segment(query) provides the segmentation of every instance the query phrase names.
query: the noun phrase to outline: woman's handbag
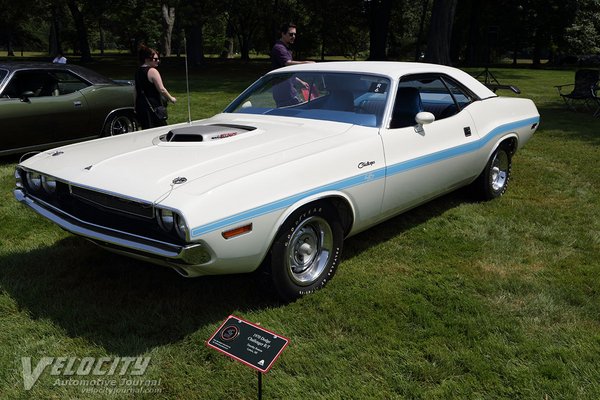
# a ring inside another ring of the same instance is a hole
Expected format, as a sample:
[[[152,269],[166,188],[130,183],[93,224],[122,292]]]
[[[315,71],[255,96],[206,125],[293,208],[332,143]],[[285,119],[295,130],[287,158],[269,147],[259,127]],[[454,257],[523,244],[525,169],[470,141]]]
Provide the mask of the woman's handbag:
[[[143,91],[142,92],[142,93],[150,109],[153,113],[159,122],[160,121],[165,121],[169,118],[168,117],[167,107],[162,105],[154,107],[152,105]]]
[[[165,121],[169,118],[168,117],[167,107],[162,105],[156,107],[152,109],[152,106],[151,108],[156,117],[159,121]]]

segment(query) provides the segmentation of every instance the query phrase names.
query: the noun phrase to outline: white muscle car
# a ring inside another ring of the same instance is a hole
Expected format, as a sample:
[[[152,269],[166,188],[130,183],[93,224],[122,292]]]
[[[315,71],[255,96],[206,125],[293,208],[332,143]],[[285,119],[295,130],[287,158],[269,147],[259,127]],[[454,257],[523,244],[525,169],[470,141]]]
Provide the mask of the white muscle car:
[[[37,154],[16,166],[16,199],[68,231],[84,237],[109,250],[168,266],[185,276],[250,272],[264,265],[281,297],[289,301],[323,287],[333,276],[341,258],[343,240],[397,214],[469,183],[486,199],[498,198],[506,191],[511,172],[511,156],[526,143],[539,125],[539,114],[532,100],[500,97],[465,72],[449,67],[418,63],[376,62],[334,62],[292,66],[272,71],[254,83],[220,114],[208,119],[159,128],[62,147]]]

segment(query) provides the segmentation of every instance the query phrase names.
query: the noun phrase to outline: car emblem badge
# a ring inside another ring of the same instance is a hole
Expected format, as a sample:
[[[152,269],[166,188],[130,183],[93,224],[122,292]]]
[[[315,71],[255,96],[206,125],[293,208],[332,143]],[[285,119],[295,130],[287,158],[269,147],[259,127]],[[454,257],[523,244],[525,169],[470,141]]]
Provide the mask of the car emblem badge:
[[[183,177],[178,177],[174,179],[173,179],[172,183],[175,184],[182,184],[186,182],[187,180],[187,178]]]

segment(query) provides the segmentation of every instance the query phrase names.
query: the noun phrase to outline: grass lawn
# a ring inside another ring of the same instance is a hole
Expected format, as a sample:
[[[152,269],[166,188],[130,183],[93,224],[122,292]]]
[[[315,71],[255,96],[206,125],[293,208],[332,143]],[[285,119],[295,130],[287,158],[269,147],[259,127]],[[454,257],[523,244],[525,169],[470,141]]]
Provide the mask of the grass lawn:
[[[263,292],[254,275],[211,277],[187,280],[167,269],[115,255],[60,230],[17,203],[12,194],[16,157],[0,158],[0,399],[132,398],[146,399],[256,399],[256,372],[205,346],[205,342],[230,313],[291,338],[291,343],[263,380],[263,396],[272,399],[600,399],[600,121],[588,113],[566,111],[553,85],[573,82],[573,71],[492,69],[499,81],[516,85],[540,107],[541,125],[535,136],[513,160],[513,175],[508,192],[500,199],[484,203],[473,202],[464,190],[447,195],[347,240],[343,260],[333,281],[323,290],[285,306]],[[131,394],[84,393],[82,387],[63,383],[69,377],[52,375],[48,366],[30,391],[24,391],[22,357],[32,357],[32,370],[43,357],[139,357],[151,357],[144,376],[123,376],[153,382],[156,386],[121,386],[121,376],[73,376],[75,382],[117,378],[117,387],[140,390]],[[217,112],[269,67],[266,63],[215,62],[190,72],[192,119],[204,118]],[[172,123],[188,119],[183,68],[169,59],[162,68],[167,87],[180,101],[169,109]],[[98,62],[94,68],[114,78],[131,78],[135,66]]]

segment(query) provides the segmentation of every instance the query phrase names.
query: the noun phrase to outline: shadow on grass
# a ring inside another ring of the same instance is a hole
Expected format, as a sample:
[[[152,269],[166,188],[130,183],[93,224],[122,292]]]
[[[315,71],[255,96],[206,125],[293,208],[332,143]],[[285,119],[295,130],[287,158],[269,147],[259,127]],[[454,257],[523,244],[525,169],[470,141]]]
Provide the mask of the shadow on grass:
[[[546,107],[539,107],[540,119],[540,129],[536,134],[541,134],[550,135],[555,138],[567,141],[579,141],[594,145],[600,145],[600,118],[593,116],[595,109],[588,109],[582,108],[578,111],[572,111],[561,105]]]
[[[404,232],[420,225],[433,218],[440,216],[445,212],[462,204],[467,203],[472,203],[476,201],[475,197],[472,193],[470,187],[465,187],[433,200],[379,224],[346,240],[344,244],[344,248],[343,259],[350,259],[359,255],[370,248],[379,244],[387,241]]]
[[[68,336],[81,338],[120,356],[140,354],[154,347],[180,341],[185,337],[209,325],[219,323],[232,313],[249,311],[279,305],[278,300],[264,283],[264,279],[259,273],[189,279],[183,278],[170,269],[112,254],[80,238],[70,236],[49,247],[0,258],[0,286],[34,319],[41,320],[48,319],[65,331]]]
[[[233,313],[243,313],[282,305],[266,282],[267,277],[258,272],[241,275],[210,276],[191,279],[183,278],[170,269],[110,253],[81,238],[69,236],[48,247],[43,247],[24,253],[13,253],[0,258],[0,286],[33,320],[49,320],[72,338],[79,338],[104,348],[108,353],[120,356],[138,355],[159,346],[181,341],[187,336],[198,333],[208,338],[213,328],[208,326],[217,324]],[[344,259],[358,256],[370,247],[399,234],[468,200],[468,195],[463,189],[440,198],[375,227],[348,240],[345,247]]]

